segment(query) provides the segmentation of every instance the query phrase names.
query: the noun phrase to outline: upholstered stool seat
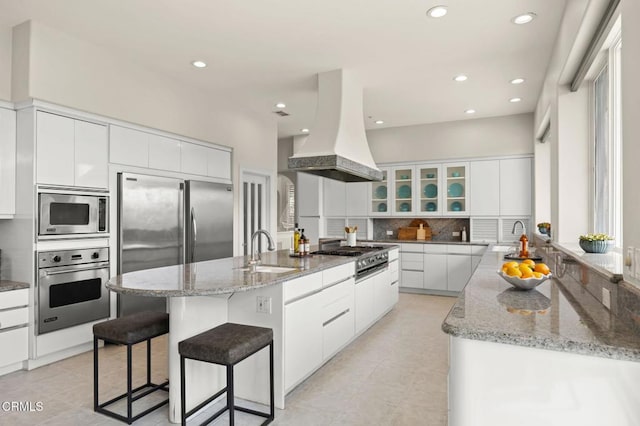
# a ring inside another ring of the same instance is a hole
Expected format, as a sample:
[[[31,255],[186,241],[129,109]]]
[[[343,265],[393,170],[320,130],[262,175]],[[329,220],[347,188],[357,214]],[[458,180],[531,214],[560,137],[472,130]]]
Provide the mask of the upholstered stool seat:
[[[169,333],[169,315],[161,312],[140,312],[93,325],[94,343],[94,411],[101,413],[130,424],[136,420],[163,405],[168,403],[168,398],[134,416],[132,412],[132,406],[134,402],[158,390],[168,391],[168,380],[160,384],[151,383],[151,339]],[[127,392],[120,395],[104,403],[99,403],[98,340],[127,346]],[[146,383],[133,389],[132,380],[132,346],[143,341],[147,341],[147,372]],[[127,415],[125,416],[104,408],[124,398],[127,398]],[[147,389],[139,393],[138,392],[146,388]]]
[[[245,412],[267,418],[262,424],[266,425],[273,421],[275,412],[274,405],[273,356],[273,330],[268,328],[230,323],[226,323],[180,342],[178,348],[181,360],[181,379],[182,425],[186,424],[187,419],[224,393],[226,392],[227,404],[202,424],[209,423],[228,410],[230,426],[234,424],[234,410]],[[233,368],[236,364],[269,345],[270,359],[270,413],[265,413],[235,405],[234,400]],[[227,386],[188,412],[186,410],[185,359],[189,359],[226,366],[227,376]]]

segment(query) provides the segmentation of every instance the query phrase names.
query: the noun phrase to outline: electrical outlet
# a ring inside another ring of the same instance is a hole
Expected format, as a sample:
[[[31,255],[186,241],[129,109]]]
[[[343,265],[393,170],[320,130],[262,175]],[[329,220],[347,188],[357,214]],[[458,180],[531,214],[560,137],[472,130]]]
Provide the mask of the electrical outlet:
[[[640,278],[640,266],[638,266],[638,265],[640,261],[640,248],[635,248],[634,251],[634,257],[633,261],[634,265],[633,267],[634,271],[634,275],[636,279]]]
[[[460,237],[460,232],[458,231],[453,231],[452,234],[453,237]]]
[[[608,309],[611,309],[610,291],[606,288],[603,287],[602,290],[602,302],[604,306]]]
[[[271,311],[272,301],[271,297],[260,296],[256,296],[256,312],[261,313],[271,314]]]
[[[626,272],[630,275],[628,276],[634,277],[635,273],[634,268],[634,247],[628,247],[626,251],[626,254],[624,258],[624,266],[625,264]]]
[[[391,230],[387,230],[386,233],[387,236],[393,236],[393,231]]]

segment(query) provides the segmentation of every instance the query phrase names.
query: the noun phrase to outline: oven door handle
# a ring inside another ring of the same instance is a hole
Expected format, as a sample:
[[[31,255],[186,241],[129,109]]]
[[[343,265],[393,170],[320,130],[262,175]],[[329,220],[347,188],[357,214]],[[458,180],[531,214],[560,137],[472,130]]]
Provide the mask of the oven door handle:
[[[94,267],[78,269],[71,269],[56,271],[45,271],[45,274],[48,276],[64,274],[69,273],[81,272],[95,270],[103,269],[107,269],[108,271],[108,266],[98,266]]]

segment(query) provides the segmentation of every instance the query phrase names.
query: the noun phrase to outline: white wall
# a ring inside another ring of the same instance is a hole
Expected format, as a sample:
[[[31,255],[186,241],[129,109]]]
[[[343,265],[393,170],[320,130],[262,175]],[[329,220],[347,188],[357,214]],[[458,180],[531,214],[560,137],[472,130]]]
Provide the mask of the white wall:
[[[21,101],[27,96],[86,111],[227,146],[234,147],[233,181],[239,184],[239,168],[262,171],[272,174],[272,182],[276,183],[277,157],[277,122],[268,112],[258,114],[239,105],[234,105],[225,98],[222,106],[214,94],[197,89],[131,62],[114,52],[35,22],[31,22],[31,31],[24,31],[24,23],[14,31],[14,49],[23,50],[13,53],[23,59],[24,55],[30,56],[28,82],[14,74],[13,88],[13,101]],[[276,188],[273,184],[271,194],[270,229],[276,230]],[[239,216],[239,199],[236,195],[234,218]],[[239,224],[237,220],[235,235],[239,236]]]
[[[624,247],[640,247],[640,192],[637,187],[640,181],[640,168],[637,163],[640,158],[640,82],[637,78],[640,74],[640,27],[636,22],[640,17],[640,2],[636,0],[622,0],[622,90],[623,96],[622,103],[623,151],[623,239]],[[640,280],[631,278],[625,271],[625,280],[640,284]],[[636,269],[640,271],[640,265],[635,265]]]
[[[10,101],[11,97],[11,58],[12,28],[0,22],[0,100]]]
[[[375,161],[381,163],[404,161],[442,160],[465,157],[481,157],[502,155],[529,154],[534,152],[533,139],[533,115],[529,113],[509,116],[475,119],[373,130],[367,132],[368,141]]]

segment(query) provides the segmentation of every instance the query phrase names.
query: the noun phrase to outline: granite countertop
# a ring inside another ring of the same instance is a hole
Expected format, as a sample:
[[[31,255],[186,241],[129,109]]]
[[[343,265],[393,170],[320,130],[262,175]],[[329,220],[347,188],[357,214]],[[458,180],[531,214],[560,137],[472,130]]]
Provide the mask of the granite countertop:
[[[358,244],[397,244],[406,243],[429,244],[436,244],[459,245],[479,245],[488,246],[489,243],[474,242],[452,241],[428,240],[401,240],[395,239],[373,240],[357,239]],[[347,241],[343,238],[321,238],[321,240],[325,240],[329,241],[334,240]]]
[[[30,287],[28,283],[19,282],[6,280],[0,280],[0,292],[23,289],[27,289]]]
[[[453,336],[469,339],[486,341],[624,360],[640,362],[640,334],[628,323],[613,314],[594,298],[586,293],[579,282],[566,276],[560,280],[555,277],[530,291],[517,291],[496,272],[502,264],[504,253],[492,252],[490,248],[484,255],[480,264],[442,324],[442,330]]]
[[[279,273],[249,272],[246,267],[247,257],[241,256],[194,263],[190,264],[170,266],[126,273],[111,278],[105,286],[118,293],[137,295],[162,297],[183,296],[218,295],[251,290],[280,283],[333,267],[354,262],[356,258],[346,256],[314,255],[301,258],[291,257],[288,250],[261,253],[261,265],[268,265],[297,268],[293,271]],[[394,247],[390,247],[382,250],[388,250]]]

